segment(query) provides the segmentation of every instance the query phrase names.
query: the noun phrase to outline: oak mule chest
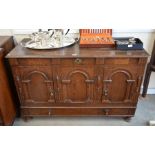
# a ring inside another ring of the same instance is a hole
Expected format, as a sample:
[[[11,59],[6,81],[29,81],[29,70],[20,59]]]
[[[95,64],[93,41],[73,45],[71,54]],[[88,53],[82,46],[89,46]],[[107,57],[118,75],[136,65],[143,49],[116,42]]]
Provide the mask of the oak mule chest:
[[[137,105],[139,95],[145,67],[147,62],[148,55],[145,50],[131,51],[121,51],[112,49],[96,48],[79,48],[79,44],[73,45],[75,46],[57,50],[33,50],[24,48],[19,45],[8,54],[7,57],[11,65],[14,79],[20,100],[20,104],[21,116],[24,118],[35,116],[98,116],[96,115],[111,116],[130,117],[134,116]]]

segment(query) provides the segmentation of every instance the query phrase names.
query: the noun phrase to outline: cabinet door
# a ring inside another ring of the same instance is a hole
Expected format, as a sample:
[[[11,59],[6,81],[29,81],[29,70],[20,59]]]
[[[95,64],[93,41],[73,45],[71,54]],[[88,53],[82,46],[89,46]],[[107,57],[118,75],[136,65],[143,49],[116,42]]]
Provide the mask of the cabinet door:
[[[137,82],[137,68],[135,67],[129,67],[125,66],[127,67],[106,67],[104,68],[103,88],[102,103],[106,105],[111,105],[116,106],[120,105],[124,106],[126,105],[130,106],[135,103],[135,98],[137,95],[137,88],[136,90]]]
[[[56,96],[59,104],[62,105],[69,105],[76,106],[84,104],[90,105],[94,103],[95,98],[95,94],[94,92],[96,84],[94,69],[94,67],[84,66],[82,66],[84,65],[75,67],[77,66],[72,67],[66,66],[62,67],[62,66],[58,68],[58,71],[56,75],[55,76],[57,80],[57,84],[56,88],[58,88],[59,89],[57,94]]]
[[[50,67],[36,67],[33,66],[29,67],[20,67],[13,69],[15,70],[15,74],[14,76],[16,83],[16,84],[21,101],[22,106],[41,106],[41,107],[45,106],[49,106],[53,103],[55,102],[54,96],[53,85],[52,75],[52,71]]]

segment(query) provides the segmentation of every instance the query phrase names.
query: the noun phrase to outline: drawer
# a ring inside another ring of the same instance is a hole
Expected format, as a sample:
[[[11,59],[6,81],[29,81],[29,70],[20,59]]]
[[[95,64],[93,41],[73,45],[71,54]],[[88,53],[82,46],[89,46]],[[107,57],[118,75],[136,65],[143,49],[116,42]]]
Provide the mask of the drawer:
[[[136,65],[140,63],[140,59],[138,58],[109,58],[101,59],[103,58],[98,58],[97,60],[97,64],[112,65]]]
[[[99,116],[97,115],[103,116],[101,115],[110,116],[133,116],[135,112],[135,109],[133,108],[114,108],[116,109],[112,108],[50,108],[52,109],[44,108],[23,108],[22,111],[22,116],[51,116],[49,115],[58,116],[90,116]]]
[[[50,116],[51,114],[51,109],[49,108],[21,108],[21,115],[24,116]]]
[[[112,116],[130,116],[134,115],[135,109],[116,109],[108,108],[110,109],[100,108],[54,108],[56,109],[52,109],[52,115],[57,115],[64,116],[62,115],[75,116],[96,116],[100,115],[103,116],[101,115],[109,116],[107,115]]]
[[[33,100],[23,100],[21,103],[21,107],[25,107],[23,108],[27,107],[31,107],[29,108],[33,107],[31,108],[35,107],[33,108],[43,107],[48,108],[54,105],[55,105],[55,101],[52,95],[51,99],[49,99],[49,101],[44,102],[46,101],[42,102],[41,102]]]
[[[10,59],[11,63],[22,66],[28,65],[26,66],[36,66],[34,65],[44,66],[51,65],[51,60],[49,59],[44,59],[32,58],[26,59],[22,58],[24,59],[20,59],[16,60],[18,59],[11,60]]]
[[[91,58],[78,58],[70,59],[66,59],[62,58],[64,59],[60,59],[59,63],[61,63],[59,64],[63,66],[67,66],[82,65],[94,65],[95,63],[95,59]]]

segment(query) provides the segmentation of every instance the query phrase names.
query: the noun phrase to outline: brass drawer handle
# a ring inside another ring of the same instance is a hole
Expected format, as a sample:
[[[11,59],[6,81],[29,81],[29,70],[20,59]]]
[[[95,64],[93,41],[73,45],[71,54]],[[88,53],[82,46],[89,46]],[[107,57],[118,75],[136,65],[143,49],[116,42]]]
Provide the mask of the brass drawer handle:
[[[50,117],[51,113],[51,109],[49,109],[48,114]]]
[[[105,115],[109,115],[109,111],[111,110],[108,109],[104,109],[102,110]]]
[[[77,64],[81,64],[82,63],[82,59],[77,58],[77,60],[76,58],[74,62]]]

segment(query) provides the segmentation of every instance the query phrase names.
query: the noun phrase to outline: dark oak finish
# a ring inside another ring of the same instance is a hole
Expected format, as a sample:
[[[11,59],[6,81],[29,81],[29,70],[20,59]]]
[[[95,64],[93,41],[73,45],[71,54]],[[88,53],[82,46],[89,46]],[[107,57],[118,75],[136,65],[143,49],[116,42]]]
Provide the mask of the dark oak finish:
[[[133,108],[128,109],[124,108],[88,108],[84,107],[80,108],[75,108],[66,107],[62,108],[30,108],[23,108],[21,109],[24,116],[64,116],[62,115],[69,116],[90,116],[88,115],[95,116],[99,115],[102,116],[123,116],[121,117],[133,116],[133,114],[135,111],[135,109]]]
[[[11,36],[0,36],[0,48],[2,48],[6,51],[4,51],[4,55],[8,54],[15,46],[14,44],[13,37]]]
[[[7,56],[11,65],[14,78],[20,99],[22,105],[20,105],[22,117],[41,116],[65,115],[72,116],[87,116],[91,115],[116,116],[129,117],[134,116],[137,104],[146,63],[148,55],[145,50],[133,51],[123,51],[100,48],[79,48],[78,44],[71,47],[57,50],[33,50],[24,48],[19,45],[13,50]]]
[[[154,40],[154,44],[152,52],[150,61],[147,66],[146,72],[144,80],[143,89],[142,96],[145,97],[146,97],[148,87],[150,79],[150,77],[152,72],[155,72],[155,42]]]
[[[21,96],[24,102],[22,102],[22,106],[50,106],[55,103],[54,93],[53,89],[52,70],[50,67],[38,67],[32,66],[34,67],[22,67],[16,68],[16,76],[17,74],[16,80],[18,83],[18,86],[23,92]],[[19,80],[21,82],[18,82]]]
[[[2,123],[5,125],[10,125],[12,124],[14,120],[16,115],[15,110],[15,109],[14,105],[11,91],[7,76],[5,69],[4,63],[3,60],[4,54],[4,50],[2,49],[0,49],[0,115],[2,116],[0,116],[2,120]]]
[[[104,60],[104,58],[126,58],[126,60],[129,58],[144,58],[148,57],[148,55],[145,50],[134,50],[124,51],[111,49],[101,48],[79,48],[79,46],[77,43],[76,45],[62,49],[46,50],[34,50],[22,47],[20,45],[13,49],[7,56],[7,58],[19,58],[23,61],[26,62],[26,60],[23,60],[25,58],[31,58],[33,59],[29,60],[29,61],[32,66],[33,62],[32,62],[34,59],[32,58],[38,58],[37,63],[38,65],[38,63],[42,64],[40,60],[41,60],[44,58],[100,58],[99,62]],[[44,62],[42,63],[46,63],[46,61],[47,60],[43,60]],[[103,58],[103,60],[100,59]],[[47,62],[48,64],[49,62],[49,61]],[[125,62],[128,63],[128,61]],[[21,62],[20,64],[22,64]],[[124,59],[123,60],[124,62]]]
[[[13,79],[11,72],[11,70],[8,61],[4,58],[15,46],[13,38],[13,36],[0,36],[0,48],[2,48],[0,55],[1,56],[0,61],[0,65],[1,65],[0,69],[1,81],[0,87],[1,91],[0,105],[1,107],[0,111],[3,125],[12,125],[13,122],[16,114],[15,110],[15,106],[18,102],[18,98],[17,93],[16,93],[14,84]]]

